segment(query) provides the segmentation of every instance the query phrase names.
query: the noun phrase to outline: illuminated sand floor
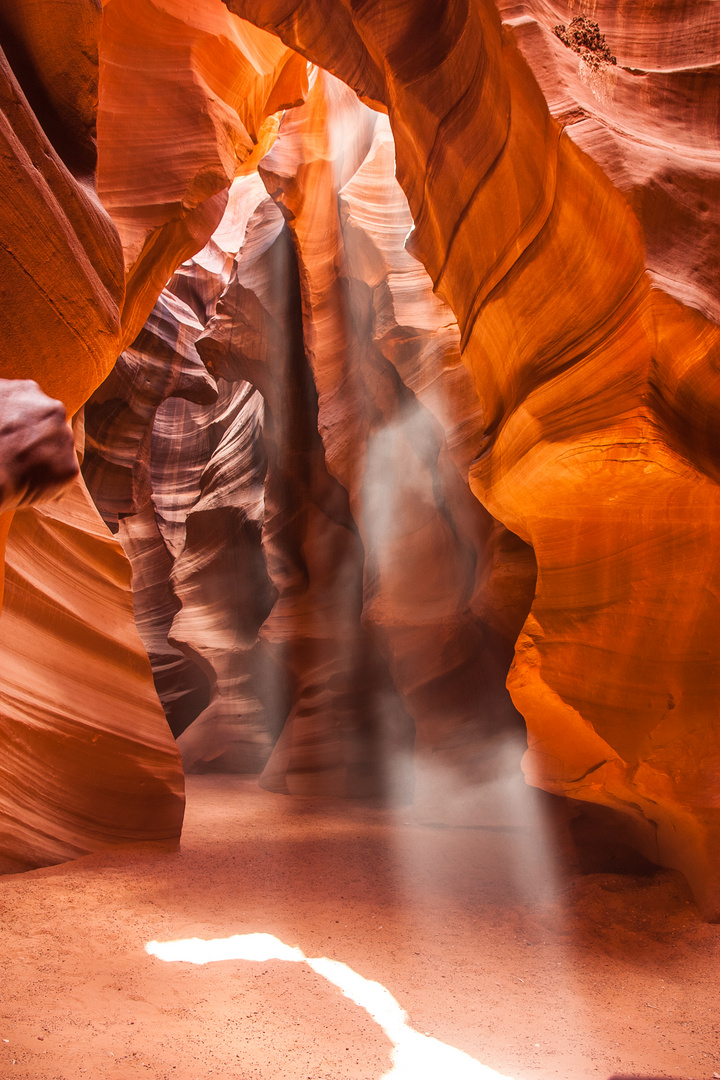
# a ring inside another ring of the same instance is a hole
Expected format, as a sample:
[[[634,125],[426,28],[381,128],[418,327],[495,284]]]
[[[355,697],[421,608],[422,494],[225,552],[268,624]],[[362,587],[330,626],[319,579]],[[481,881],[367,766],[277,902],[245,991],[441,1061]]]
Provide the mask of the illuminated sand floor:
[[[0,880],[3,934],[0,1080],[66,1080],[71,1077],[254,1080],[492,1080],[494,1072],[513,1078],[663,1076],[702,1080],[720,1072],[720,927],[702,924],[679,875],[583,874],[549,857],[542,826],[525,825],[451,829],[414,825],[410,811],[328,799],[289,798],[260,791],[250,780],[224,777],[190,777],[185,835],[180,854],[126,850]]]

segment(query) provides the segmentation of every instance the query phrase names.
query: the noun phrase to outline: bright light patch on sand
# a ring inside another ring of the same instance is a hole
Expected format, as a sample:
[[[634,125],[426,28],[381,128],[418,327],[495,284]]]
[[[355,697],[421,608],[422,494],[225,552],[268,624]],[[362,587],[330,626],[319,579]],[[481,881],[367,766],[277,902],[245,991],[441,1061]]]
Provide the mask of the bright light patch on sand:
[[[145,946],[146,952],[164,961],[180,961],[198,964],[237,959],[264,962],[272,959],[307,963],[312,970],[340,989],[343,995],[365,1010],[382,1029],[393,1045],[393,1067],[380,1080],[470,1080],[511,1080],[459,1050],[414,1030],[408,1025],[406,1013],[385,987],[378,983],[364,978],[344,963],[326,958],[306,958],[300,949],[291,947],[269,934],[255,933],[220,939],[205,940],[197,938],[165,942],[150,941]]]
[[[286,945],[272,935],[260,933],[237,935],[228,938],[207,940],[195,938],[165,942],[152,941],[145,945],[146,952],[164,961],[182,961],[197,964],[205,964],[210,962],[235,959],[264,962],[273,959],[298,962],[304,961],[305,957],[301,950]]]

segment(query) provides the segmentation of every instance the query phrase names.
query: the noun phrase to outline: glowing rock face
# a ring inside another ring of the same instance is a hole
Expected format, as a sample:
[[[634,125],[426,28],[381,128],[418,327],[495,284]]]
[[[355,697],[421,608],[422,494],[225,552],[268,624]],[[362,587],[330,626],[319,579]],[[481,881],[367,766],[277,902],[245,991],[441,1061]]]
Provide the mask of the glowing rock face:
[[[415,745],[417,814],[448,821],[442,793],[517,770],[522,727],[503,686],[514,638],[528,608],[535,575],[532,554],[482,511],[450,458],[467,469],[476,407],[472,385],[458,358],[457,328],[448,309],[434,297],[423,269],[403,248],[412,220],[394,176],[394,149],[386,118],[368,109],[344,86],[321,72],[314,81],[307,107],[286,112],[274,150],[262,162],[261,173],[280,209],[257,176],[235,181],[227,217],[209,247],[174,276],[146,328],[86,409],[88,448],[84,469],[94,495],[109,522],[124,515],[120,535],[135,566],[136,609],[170,719],[175,699],[188,688],[186,668],[170,676],[168,639],[210,673],[211,701],[192,724],[176,721],[186,769],[263,770],[261,784],[276,791],[359,795],[403,786]],[[219,381],[223,401],[216,407],[185,403],[173,371],[200,362],[193,347],[193,321],[195,346]],[[143,403],[152,386],[121,372],[161,369],[168,398],[152,419]],[[151,478],[143,507],[122,491],[144,470]],[[221,247],[231,247],[233,228],[239,253],[228,283]],[[172,562],[165,602],[160,602],[160,564],[170,551]],[[154,527],[166,543],[151,566],[149,536]],[[193,305],[197,323],[178,298]],[[124,456],[126,481],[117,471]]]
[[[1,375],[6,379],[33,378],[49,396],[62,400],[71,416],[109,371],[115,361],[124,284],[122,253],[116,230],[94,193],[95,117],[98,78],[97,45],[102,20],[95,4],[85,0],[72,0],[67,4],[48,3],[8,5],[0,20],[0,42],[5,50],[0,60],[0,137],[2,141],[3,243],[0,249],[3,313],[0,328]]]
[[[124,342],[136,336],[171,270],[204,245],[222,215],[231,178],[250,158],[256,141],[265,148],[273,133],[265,119],[281,106],[303,99],[307,65],[272,36],[243,24],[221,5],[125,3],[120,0],[71,0],[60,5],[41,1],[12,4],[0,17],[0,138],[3,142],[0,274],[3,300],[0,371],[2,378],[33,378],[73,416],[110,371]],[[0,636],[4,652],[2,729],[13,750],[4,760],[19,776],[3,785],[1,849],[10,865],[38,865],[127,840],[178,838],[182,820],[182,769],[155,693],[133,620],[128,563],[78,486],[59,506],[0,519],[0,543],[8,533],[6,606]],[[99,182],[105,207],[95,191],[98,91],[100,160]],[[156,138],[159,107],[172,140]]]
[[[442,794],[433,790],[446,768],[445,794],[459,784],[494,778],[509,768],[505,750],[517,731],[517,721],[503,686],[509,657],[508,646],[530,601],[535,567],[523,544],[509,545],[503,559],[510,626],[504,625],[492,584],[493,551],[503,547],[494,522],[472,498],[450,455],[466,470],[478,419],[472,385],[458,362],[458,332],[449,310],[432,295],[427,277],[403,247],[413,222],[394,175],[394,148],[386,118],[363,107],[346,87],[320,72],[304,106],[285,115],[275,147],[259,166],[264,182],[288,221],[298,257],[305,346],[317,392],[318,422],[328,469],[346,490],[365,553],[362,618],[388,661],[395,685],[415,725],[416,812],[447,821]],[[229,323],[221,315],[200,344],[204,354],[215,335],[227,351]],[[289,724],[282,737],[291,746],[295,736]],[[242,341],[228,351],[242,358]],[[432,769],[426,779],[423,767],[432,760]]]
[[[78,482],[73,494],[47,511],[23,510],[16,515],[7,548],[8,577],[0,636],[2,656],[2,798],[0,806],[1,864],[4,871],[60,861],[119,840],[177,837],[183,819],[182,775],[151,688],[148,666],[134,628],[127,563]],[[60,399],[73,414],[111,368],[117,354],[123,287],[122,252],[117,232],[94,192],[97,47],[102,18],[97,4],[76,0],[68,4],[10,5],[0,19],[4,55],[0,61],[3,201],[0,265],[3,299],[0,370],[4,378],[34,378],[49,395]],[[0,526],[3,542],[11,523],[7,517]],[[137,722],[128,717],[128,701],[137,709]]]
[[[713,3],[600,3],[593,9],[618,64],[588,63],[551,32],[565,5],[489,0],[348,5],[338,0],[227,0],[227,6],[346,81],[364,100],[387,108],[397,151],[397,173],[416,225],[407,242],[458,319],[462,355],[480,405],[460,382],[448,433],[448,452],[469,463],[472,489],[492,515],[533,547],[539,566],[534,604],[517,643],[510,687],[530,733],[525,769],[531,784],[617,809],[647,855],[686,872],[708,915],[720,915],[720,795],[718,548],[718,377],[716,72],[718,13]],[[242,132],[270,141],[263,119],[275,108],[298,100],[304,67],[280,46],[239,30],[219,4],[108,0],[100,98],[101,181],[135,273],[123,317],[129,341],[178,260],[200,247],[220,219],[226,185],[250,146]],[[97,5],[76,0],[55,16],[56,35],[40,33],[52,4],[20,5],[1,22],[10,61],[2,76],[7,208],[1,279],[9,301],[3,325],[2,376],[32,376],[73,411],[107,372],[119,345],[122,272],[117,233],[92,193],[95,49],[100,27]],[[265,177],[290,221],[298,257],[308,345],[328,472],[347,489],[352,516],[363,530],[362,448],[373,458],[368,419],[347,413],[347,357],[358,347],[334,300],[342,290],[333,259],[364,232],[362,184],[345,201],[346,220],[330,221],[326,194],[339,192],[324,103],[316,97],[265,166]],[[378,599],[367,610],[390,658],[400,655],[398,629],[378,601],[392,598],[380,566]],[[43,92],[13,75],[19,56],[30,56]],[[247,44],[258,83],[238,77],[240,112],[232,94]],[[424,590],[436,589],[440,625],[448,581],[419,579]],[[165,149],[167,167],[145,167],[149,146]],[[382,348],[392,345],[395,371],[404,362],[392,327]],[[379,284],[373,258],[355,281]],[[398,665],[398,683],[409,702],[413,683]],[[127,67],[135,73],[124,89],[112,80]],[[362,288],[350,288],[351,305],[366,303]],[[422,377],[402,380],[421,399]],[[473,584],[466,593],[470,612],[480,596]],[[29,244],[29,221],[43,243]],[[388,456],[387,430],[376,449]],[[388,285],[388,310],[400,302]],[[467,429],[452,435],[457,415]],[[172,70],[172,94],[161,81]]]
[[[280,1],[229,0],[229,7],[278,31],[284,40],[366,93],[384,61],[381,94],[389,110],[397,147],[398,173],[416,222],[411,244],[459,320],[463,352],[482,404],[486,439],[471,469],[472,487],[492,513],[531,544],[539,561],[537,595],[517,648],[509,686],[529,728],[526,774],[534,785],[621,810],[646,854],[686,872],[708,914],[718,915],[720,729],[717,725],[719,624],[717,547],[720,518],[716,448],[706,436],[719,404],[714,362],[718,330],[706,317],[716,311],[717,285],[710,254],[690,267],[689,244],[676,227],[701,188],[704,206],[716,201],[713,163],[697,143],[710,138],[707,81],[694,78],[696,33],[685,28],[686,6],[669,3],[649,14],[646,4],[603,5],[596,13],[619,65],[592,69],[555,37],[545,6],[503,4],[507,30],[491,2],[396,7],[391,20],[384,5],[369,3],[348,19],[346,7],[326,0],[320,29],[316,4],[295,4],[291,20]],[[559,90],[588,109],[586,129],[570,133],[552,118],[541,85],[564,122]],[[663,185],[632,186],[646,140],[651,133],[651,161],[667,154]],[[703,3],[687,18],[712,41],[717,34],[717,11]],[[621,70],[623,63],[648,70],[649,96],[638,97],[636,74]],[[674,198],[672,178],[684,156],[687,196]],[[690,167],[683,143],[688,137],[696,142],[697,166]],[[624,131],[620,157],[602,148]],[[564,82],[542,61],[556,54]],[[669,217],[652,209],[664,198],[672,206]],[[538,72],[540,86],[519,50],[518,41]]]
[[[184,809],[183,779],[177,750],[152,687],[150,666],[133,622],[130,570],[120,545],[109,534],[82,483],[78,480],[69,494],[41,509],[17,511],[7,546],[5,599],[0,627],[0,660],[3,676],[0,734],[3,745],[0,790],[0,873],[60,862],[113,844],[155,840],[177,841]]]
[[[257,631],[266,660],[264,683],[257,683],[275,743],[260,782],[278,791],[356,795],[376,793],[384,767],[391,769],[394,755],[408,756],[412,739],[411,728],[373,641],[361,625],[364,559],[346,491],[332,475],[318,427],[318,394],[305,351],[298,261],[284,217],[266,193],[251,218],[233,276],[197,347],[216,373],[232,380],[245,379],[264,397],[262,444],[267,465],[262,512],[262,556],[274,601]],[[180,741],[186,756],[189,739],[210,760],[218,733],[202,715]]]
[[[164,284],[180,263],[203,247],[223,216],[230,183],[240,171],[254,169],[257,146],[264,147],[273,127],[273,113],[302,100],[307,87],[306,64],[273,36],[235,18],[219,0],[105,0],[100,48],[100,94],[98,116],[98,192],[119,230],[125,252],[127,295],[123,311],[122,344],[129,344],[141,328]]]

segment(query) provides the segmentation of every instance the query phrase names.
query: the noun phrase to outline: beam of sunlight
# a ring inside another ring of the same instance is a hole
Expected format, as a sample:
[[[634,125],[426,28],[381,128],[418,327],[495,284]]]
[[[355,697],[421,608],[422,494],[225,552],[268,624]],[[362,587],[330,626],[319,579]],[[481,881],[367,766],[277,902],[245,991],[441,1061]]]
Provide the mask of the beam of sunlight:
[[[393,1045],[392,1058],[393,1068],[379,1080],[445,1080],[448,1076],[456,1080],[513,1080],[476,1060],[460,1050],[415,1030],[408,1025],[406,1013],[385,987],[378,983],[364,978],[344,963],[327,958],[307,958],[299,948],[290,947],[271,934],[255,933],[210,940],[195,938],[165,942],[150,941],[144,946],[147,953],[163,961],[181,961],[197,964],[236,959],[265,962],[273,959],[306,963],[316,973],[340,989],[343,995],[365,1010],[382,1029]]]
[[[297,962],[307,959],[300,949],[288,946],[272,935],[261,933],[237,935],[228,938],[207,940],[196,938],[166,942],[153,941],[146,944],[145,951],[164,961],[181,961],[199,964],[231,959],[235,959],[264,962],[273,959]]]

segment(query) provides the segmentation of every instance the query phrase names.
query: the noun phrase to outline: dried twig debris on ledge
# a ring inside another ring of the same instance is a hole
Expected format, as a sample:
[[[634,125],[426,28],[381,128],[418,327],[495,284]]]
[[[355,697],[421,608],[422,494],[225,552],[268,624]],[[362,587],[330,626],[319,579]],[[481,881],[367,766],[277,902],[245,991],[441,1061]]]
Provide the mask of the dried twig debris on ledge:
[[[578,53],[589,66],[597,69],[606,64],[617,65],[617,58],[612,54],[604,36],[601,32],[598,23],[583,14],[572,19],[569,25],[561,24],[556,25],[553,29],[554,34],[569,48]]]

